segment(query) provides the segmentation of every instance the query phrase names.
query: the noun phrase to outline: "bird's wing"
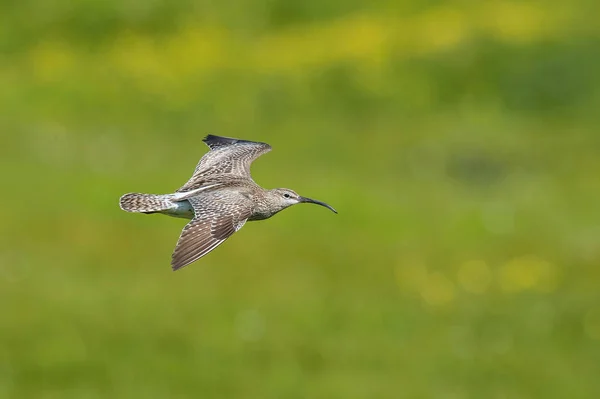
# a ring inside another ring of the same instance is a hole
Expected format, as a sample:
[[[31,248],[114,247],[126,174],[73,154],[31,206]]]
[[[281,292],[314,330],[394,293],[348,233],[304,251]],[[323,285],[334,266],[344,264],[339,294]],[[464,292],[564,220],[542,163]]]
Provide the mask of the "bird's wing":
[[[269,144],[211,135],[207,135],[203,140],[209,147],[210,151],[203,156],[197,165],[193,174],[186,184],[179,189],[178,192],[184,192],[200,188],[219,175],[226,174],[231,176],[251,179],[250,170],[251,163],[260,156],[270,151],[271,147]]]
[[[243,226],[252,213],[252,202],[241,194],[228,190],[217,190],[194,197],[187,198],[194,210],[195,216],[184,228],[174,250],[171,263],[173,270],[177,270],[195,261],[210,252]]]

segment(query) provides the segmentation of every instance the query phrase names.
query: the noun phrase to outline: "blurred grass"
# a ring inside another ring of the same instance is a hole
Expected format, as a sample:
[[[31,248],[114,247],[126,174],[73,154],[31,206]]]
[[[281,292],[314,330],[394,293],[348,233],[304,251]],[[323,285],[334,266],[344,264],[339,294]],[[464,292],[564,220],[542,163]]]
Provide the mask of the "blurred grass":
[[[600,52],[595,2],[355,2],[223,2],[201,5],[194,2],[83,1],[76,4],[55,0],[0,3],[0,168],[3,185],[0,260],[0,398],[188,397],[291,398],[594,398],[599,395],[600,305],[599,152],[598,120]],[[255,179],[266,187],[285,186],[332,204],[341,213],[337,216],[309,206],[295,207],[268,221],[249,224],[215,252],[180,273],[170,273],[169,257],[184,221],[166,218],[129,215],[118,210],[117,197],[128,191],[168,192],[182,185],[205,150],[200,138],[209,133],[269,142],[275,149],[252,167]]]

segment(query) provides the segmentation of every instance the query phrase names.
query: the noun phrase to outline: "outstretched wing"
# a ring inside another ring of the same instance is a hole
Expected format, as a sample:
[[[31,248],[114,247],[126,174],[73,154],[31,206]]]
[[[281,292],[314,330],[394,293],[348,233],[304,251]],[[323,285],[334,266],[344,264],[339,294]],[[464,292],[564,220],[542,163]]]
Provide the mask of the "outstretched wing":
[[[252,202],[241,194],[226,190],[217,190],[187,199],[194,209],[195,216],[183,229],[172,256],[172,270],[177,270],[197,260],[211,251],[240,229],[251,215],[252,209]]]
[[[207,135],[203,140],[209,147],[210,151],[202,157],[189,181],[177,191],[184,192],[200,188],[217,175],[226,174],[251,179],[250,170],[251,163],[260,156],[270,151],[271,147],[269,144],[211,135]]]

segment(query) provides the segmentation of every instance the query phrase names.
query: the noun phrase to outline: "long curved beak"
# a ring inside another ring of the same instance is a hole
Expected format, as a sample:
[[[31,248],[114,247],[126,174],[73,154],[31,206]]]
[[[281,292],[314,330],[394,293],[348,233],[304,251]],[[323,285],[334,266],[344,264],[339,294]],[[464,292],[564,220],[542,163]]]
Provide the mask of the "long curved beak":
[[[301,203],[311,203],[315,204],[320,205],[329,209],[333,212],[337,214],[337,212],[334,208],[327,204],[323,202],[305,197],[300,196],[299,201]]]

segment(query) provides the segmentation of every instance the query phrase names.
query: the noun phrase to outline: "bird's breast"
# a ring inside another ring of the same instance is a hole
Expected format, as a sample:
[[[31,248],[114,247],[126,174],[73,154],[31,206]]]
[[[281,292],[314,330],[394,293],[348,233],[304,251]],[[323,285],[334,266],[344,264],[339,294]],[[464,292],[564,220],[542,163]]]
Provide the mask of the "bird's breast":
[[[271,217],[274,214],[268,208],[259,206],[256,206],[253,210],[252,214],[248,220],[252,221],[259,220],[263,220]]]

